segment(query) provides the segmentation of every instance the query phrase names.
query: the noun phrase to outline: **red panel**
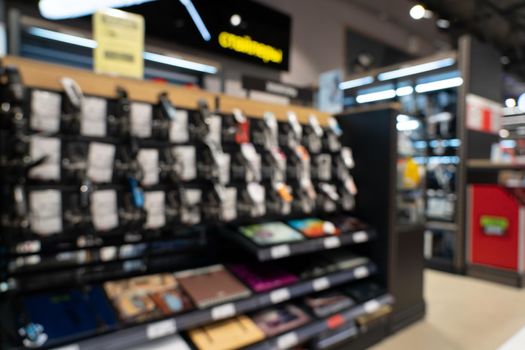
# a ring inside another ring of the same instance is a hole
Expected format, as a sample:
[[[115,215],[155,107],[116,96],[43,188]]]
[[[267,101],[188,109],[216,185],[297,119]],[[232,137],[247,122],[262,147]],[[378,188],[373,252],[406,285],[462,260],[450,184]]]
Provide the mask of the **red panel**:
[[[327,327],[330,329],[334,329],[339,327],[345,323],[345,320],[342,315],[338,314],[337,314],[335,315],[334,315],[327,320]]]
[[[496,185],[471,185],[472,191],[470,214],[470,226],[471,262],[475,264],[479,264],[518,271],[518,245],[519,239],[518,235],[519,225],[519,204],[515,198],[505,189]],[[505,234],[501,236],[488,235],[484,233],[480,223],[480,218],[484,215],[506,217],[509,221],[509,227]]]
[[[489,132],[492,130],[491,123],[491,110],[488,108],[483,108],[482,111],[482,131]]]

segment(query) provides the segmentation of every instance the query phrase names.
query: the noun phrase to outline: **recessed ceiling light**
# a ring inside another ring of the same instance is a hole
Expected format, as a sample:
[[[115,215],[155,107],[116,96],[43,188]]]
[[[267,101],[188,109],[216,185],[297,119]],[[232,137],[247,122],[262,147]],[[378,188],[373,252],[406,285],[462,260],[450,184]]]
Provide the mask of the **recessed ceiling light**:
[[[241,24],[242,20],[241,16],[238,14],[233,14],[230,19],[230,22],[232,26],[239,26]]]
[[[418,4],[419,5],[416,5],[411,8],[409,13],[412,18],[416,20],[419,20],[425,17],[426,11],[426,10],[422,5]]]

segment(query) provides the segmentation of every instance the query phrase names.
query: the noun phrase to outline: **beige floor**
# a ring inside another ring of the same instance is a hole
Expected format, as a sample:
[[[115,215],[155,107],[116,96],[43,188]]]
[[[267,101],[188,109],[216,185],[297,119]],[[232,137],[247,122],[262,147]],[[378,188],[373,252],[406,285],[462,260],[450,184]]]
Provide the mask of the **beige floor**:
[[[400,332],[374,347],[373,350],[496,350],[508,339],[525,326],[525,291],[463,276],[458,276],[427,270],[425,274],[425,296],[427,303],[427,312],[426,319]]]

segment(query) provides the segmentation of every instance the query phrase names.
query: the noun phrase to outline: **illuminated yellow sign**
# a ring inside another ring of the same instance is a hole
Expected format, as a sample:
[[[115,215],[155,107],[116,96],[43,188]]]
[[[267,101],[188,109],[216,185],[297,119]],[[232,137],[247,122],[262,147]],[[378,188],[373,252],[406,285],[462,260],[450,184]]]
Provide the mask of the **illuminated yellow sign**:
[[[283,51],[272,46],[255,41],[249,36],[241,36],[226,32],[221,32],[218,37],[219,45],[223,48],[232,50],[236,52],[245,54],[259,58],[264,62],[282,63],[283,59]]]

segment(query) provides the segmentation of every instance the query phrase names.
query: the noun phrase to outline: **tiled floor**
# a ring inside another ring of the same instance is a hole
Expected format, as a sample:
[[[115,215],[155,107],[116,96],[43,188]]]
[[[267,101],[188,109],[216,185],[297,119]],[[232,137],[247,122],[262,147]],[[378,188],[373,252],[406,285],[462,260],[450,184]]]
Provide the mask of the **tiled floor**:
[[[414,325],[387,339],[373,348],[373,350],[496,350],[525,326],[525,291],[463,276],[459,276],[429,270],[425,271],[425,296],[427,304],[427,314],[425,320]],[[525,343],[512,346],[514,347],[504,350],[525,349]],[[517,335],[518,343],[521,343],[523,338]]]

